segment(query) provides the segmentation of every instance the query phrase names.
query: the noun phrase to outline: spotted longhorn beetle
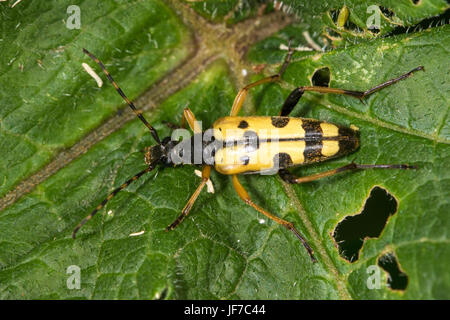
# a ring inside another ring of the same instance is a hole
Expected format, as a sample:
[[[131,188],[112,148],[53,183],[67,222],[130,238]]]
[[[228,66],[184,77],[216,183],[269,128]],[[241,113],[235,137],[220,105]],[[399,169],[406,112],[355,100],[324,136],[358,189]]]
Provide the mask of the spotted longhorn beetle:
[[[232,176],[232,183],[240,198],[256,210],[292,232],[302,243],[313,262],[317,261],[310,246],[293,224],[270,213],[253,202],[238,179],[238,174],[251,174],[267,172],[278,173],[281,178],[288,183],[299,184],[334,175],[341,172],[375,168],[386,169],[410,169],[416,167],[405,164],[361,164],[351,163],[335,169],[303,177],[296,177],[287,170],[292,167],[314,163],[345,155],[359,149],[359,130],[355,127],[347,127],[314,119],[289,117],[289,115],[305,91],[346,95],[362,99],[382,89],[410,76],[416,71],[424,70],[423,66],[419,66],[408,72],[365,91],[357,91],[317,86],[300,86],[292,91],[282,106],[279,116],[238,116],[249,89],[262,84],[278,81],[288,65],[294,51],[291,47],[278,73],[247,85],[239,91],[232,105],[230,116],[217,119],[213,125],[214,135],[212,140],[219,145],[212,155],[212,161],[203,161],[202,178],[200,184],[190,198],[177,219],[167,227],[166,231],[174,229],[188,214],[197,198],[209,179],[211,168],[214,167],[219,173]],[[82,51],[98,64],[117,91],[148,129],[157,144],[146,149],[145,156],[147,168],[138,173],[114,190],[85,218],[77,225],[72,234],[73,238],[81,227],[106,205],[108,201],[134,181],[159,166],[174,166],[171,155],[177,146],[194,146],[193,138],[204,133],[198,126],[194,115],[188,107],[183,110],[182,126],[187,122],[194,134],[191,138],[180,142],[174,141],[169,136],[161,141],[156,131],[146,120],[141,113],[118,86],[100,60],[87,50]],[[238,159],[231,162],[223,159]],[[262,162],[267,156],[271,160]],[[251,148],[249,142],[254,142]],[[208,148],[206,144],[201,148]]]

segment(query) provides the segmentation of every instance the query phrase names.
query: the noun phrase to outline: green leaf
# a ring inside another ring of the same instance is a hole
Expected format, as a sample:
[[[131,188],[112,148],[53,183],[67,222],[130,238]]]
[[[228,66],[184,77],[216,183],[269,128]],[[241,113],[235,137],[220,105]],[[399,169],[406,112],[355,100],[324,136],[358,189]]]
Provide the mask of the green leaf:
[[[62,149],[73,144],[116,112],[122,100],[114,91],[84,86],[86,82],[94,80],[80,67],[85,57],[81,50],[84,46],[99,55],[118,81],[127,87],[128,96],[133,99],[184,59],[189,51],[187,31],[168,7],[159,1],[103,1],[79,3],[81,29],[68,29],[66,24],[73,13],[68,13],[67,8],[75,2],[67,1],[24,2],[11,9],[4,3],[0,4],[0,13],[2,17],[0,49],[2,53],[0,57],[0,97],[2,104],[0,111],[0,153],[4,155],[0,160],[0,196],[4,195],[17,183],[45,165]]]
[[[371,96],[362,104],[352,98],[329,95],[311,95],[303,101],[303,107],[292,115],[311,117],[345,125],[355,125],[361,129],[361,149],[349,157],[293,171],[301,175],[306,175],[324,171],[352,161],[359,163],[411,163],[420,166],[417,171],[402,172],[384,171],[368,171],[297,186],[289,187],[298,199],[304,212],[332,260],[331,265],[335,266],[346,280],[348,292],[355,298],[443,298],[449,296],[444,293],[449,284],[449,278],[432,281],[429,274],[444,272],[445,264],[450,258],[447,233],[449,222],[446,213],[448,209],[448,160],[449,125],[447,117],[450,92],[447,84],[450,79],[447,72],[442,72],[440,62],[448,56],[446,48],[450,41],[448,26],[412,34],[384,39],[348,48],[301,59],[291,64],[284,77],[290,88],[299,84],[308,84],[316,70],[326,67],[330,69],[331,87],[363,90],[408,71],[419,65],[425,66],[425,71]],[[389,191],[399,203],[397,213],[388,222],[379,239],[369,239],[365,241],[359,261],[350,265],[339,256],[330,235],[340,221],[347,216],[358,214],[373,186],[381,186]],[[365,284],[367,266],[376,264],[381,252],[388,251],[395,252],[403,270],[409,277],[409,287],[404,293],[387,290],[369,290]],[[286,90],[272,86],[269,90],[262,89],[256,101],[262,101],[257,113],[264,115],[275,113],[274,105],[280,105]]]
[[[450,280],[447,266],[450,260],[447,231],[449,227],[449,124],[447,118],[450,92],[447,66],[450,28],[446,25],[413,33],[381,38],[326,52],[296,52],[280,83],[253,88],[241,114],[276,115],[292,88],[310,84],[315,71],[326,66],[330,71],[330,86],[362,91],[423,64],[426,70],[370,96],[363,102],[350,97],[306,93],[292,114],[361,128],[361,147],[356,153],[324,163],[295,169],[294,174],[308,175],[339,167],[352,161],[369,164],[405,163],[419,166],[418,170],[370,170],[342,174],[301,185],[289,185],[276,176],[241,176],[241,181],[255,202],[276,215],[294,223],[314,248],[319,263],[313,264],[299,241],[288,231],[257,213],[237,196],[229,177],[211,172],[215,193],[202,192],[189,215],[173,232],[163,231],[179,214],[200,181],[190,166],[160,169],[147,174],[119,193],[91,220],[81,229],[76,240],[71,239],[72,229],[115,188],[145,167],[143,149],[154,142],[146,127],[136,118],[98,143],[11,205],[0,211],[0,298],[53,299],[198,299],[449,299]],[[6,176],[3,193],[54,158],[61,150],[74,144],[116,112],[122,102],[109,82],[99,89],[79,64],[88,61],[100,75],[100,69],[79,51],[86,46],[105,62],[111,73],[130,98],[134,98],[152,84],[173,86],[177,84],[156,82],[187,57],[191,49],[189,25],[184,27],[177,14],[202,19],[174,2],[153,1],[105,2],[80,9],[88,15],[81,30],[44,29],[49,22],[60,23],[69,4],[24,2],[13,8],[2,8],[1,37],[14,44],[2,47],[0,78],[0,132],[18,131],[2,140],[1,151],[9,156],[0,166],[0,176]],[[172,95],[154,110],[143,114],[163,138],[171,132],[165,122],[179,123],[183,109],[188,105],[206,129],[217,119],[228,114],[239,86],[236,82],[236,65],[226,51],[186,86]],[[379,236],[365,239],[357,261],[350,263],[340,255],[333,238],[336,226],[347,217],[361,212],[371,191],[377,185],[389,192],[397,201],[397,212],[390,217]],[[275,74],[286,52],[278,48],[280,43],[287,43],[287,34],[302,27],[294,25],[252,47],[248,56],[252,64],[267,64],[263,75]],[[380,289],[368,289],[368,269],[390,252],[409,281],[405,290],[393,290],[388,287],[388,273],[380,269]],[[81,273],[81,289],[69,289],[70,266],[77,266]],[[67,44],[59,67],[51,63],[57,43]],[[22,152],[21,142],[33,145],[46,155]],[[25,69],[40,55],[44,70],[38,65]],[[151,41],[157,33],[159,48],[151,47]],[[19,19],[30,19],[12,32]],[[21,74],[19,58],[26,62]],[[150,29],[151,39],[142,32]],[[60,36],[50,38],[51,30]],[[22,101],[28,98],[33,108]],[[15,60],[5,69],[11,58],[16,56]]]

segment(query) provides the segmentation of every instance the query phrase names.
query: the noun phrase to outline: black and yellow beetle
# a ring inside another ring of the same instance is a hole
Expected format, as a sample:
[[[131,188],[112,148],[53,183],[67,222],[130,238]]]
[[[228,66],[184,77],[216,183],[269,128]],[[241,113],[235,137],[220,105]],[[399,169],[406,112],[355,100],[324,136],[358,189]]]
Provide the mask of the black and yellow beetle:
[[[156,130],[150,125],[118,86],[104,66],[95,56],[85,49],[82,50],[98,64],[118,92],[140,119],[149,129],[157,145],[146,148],[145,159],[148,167],[131,178],[109,194],[73,231],[73,238],[75,238],[77,231],[101,209],[116,194],[143,175],[159,166],[173,166],[177,164],[199,164],[203,165],[201,182],[183,209],[180,216],[166,228],[166,231],[172,230],[186,217],[209,178],[212,166],[220,173],[232,176],[233,185],[241,199],[259,212],[293,232],[305,247],[313,262],[316,262],[312,249],[304,238],[296,229],[292,223],[271,214],[253,202],[239,180],[237,174],[278,173],[282,179],[290,183],[303,183],[330,176],[344,171],[374,168],[393,169],[407,169],[415,167],[404,164],[359,164],[351,163],[339,168],[304,177],[295,177],[287,169],[293,167],[322,161],[351,153],[359,147],[359,130],[314,119],[288,117],[290,113],[305,91],[311,91],[347,95],[362,99],[379,90],[408,77],[416,71],[425,69],[420,66],[398,77],[378,85],[364,92],[316,86],[301,86],[292,91],[283,105],[279,116],[259,116],[237,117],[249,89],[258,85],[279,80],[294,52],[290,49],[278,74],[260,80],[250,84],[239,91],[232,106],[230,116],[218,119],[213,125],[213,130],[207,140],[206,135],[197,124],[194,114],[187,108],[183,111],[182,127],[186,121],[195,135],[179,142],[170,137],[160,140]],[[201,141],[199,146],[202,156],[207,150],[210,157],[201,157],[200,163],[193,162],[194,149],[199,147],[194,141]],[[183,152],[190,151],[192,156],[183,158]],[[177,161],[174,161],[174,156],[178,156]]]

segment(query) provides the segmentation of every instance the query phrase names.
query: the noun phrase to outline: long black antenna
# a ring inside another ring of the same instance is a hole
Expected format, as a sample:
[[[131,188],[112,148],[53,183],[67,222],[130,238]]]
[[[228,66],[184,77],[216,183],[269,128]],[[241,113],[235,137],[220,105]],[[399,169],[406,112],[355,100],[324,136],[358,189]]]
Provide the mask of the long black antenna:
[[[129,179],[124,183],[120,186],[111,192],[94,210],[77,225],[72,234],[72,238],[75,239],[78,231],[83,225],[91,219],[92,219],[95,214],[105,206],[107,202],[113,198],[116,194],[125,188],[133,182],[137,180],[143,175],[148,172],[152,171],[156,166],[156,164],[152,163],[147,167],[147,168],[141,171]]]
[[[155,141],[159,144],[161,143],[161,142],[158,135],[156,131],[147,121],[143,116],[141,111],[137,109],[133,103],[127,97],[121,89],[114,80],[101,61],[95,56],[87,50],[88,49],[83,48],[83,52],[86,54],[93,60],[97,63],[106,75],[108,79],[113,85],[117,91],[130,107],[134,112],[139,119],[145,124],[150,131]]]

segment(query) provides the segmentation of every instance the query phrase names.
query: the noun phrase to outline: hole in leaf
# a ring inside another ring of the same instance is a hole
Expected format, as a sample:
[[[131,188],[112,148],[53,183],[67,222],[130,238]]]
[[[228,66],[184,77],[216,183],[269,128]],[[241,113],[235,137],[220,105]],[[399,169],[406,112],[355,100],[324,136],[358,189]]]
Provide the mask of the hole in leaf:
[[[329,14],[332,20],[335,24],[337,23],[337,19],[339,14],[339,9],[333,9],[335,10],[331,10],[330,9]]]
[[[360,214],[345,217],[342,221],[338,223],[333,233],[333,237],[337,245],[339,253],[343,258],[352,263],[359,259],[359,252],[363,245],[365,237],[374,238],[379,237],[386,224],[389,217],[397,212],[397,201],[384,189],[380,187],[374,187],[371,191]]]
[[[408,276],[404,272],[400,270],[397,260],[394,254],[391,252],[381,256],[378,260],[378,265],[388,273],[388,278],[387,283],[390,288],[394,290],[405,290],[408,284]]]
[[[312,82],[313,86],[317,86],[328,87],[330,82],[330,69],[327,67],[323,67],[325,68],[321,68],[315,71],[312,77]]]
[[[421,0],[412,0],[412,3],[415,5],[419,5],[421,2]]]
[[[348,21],[347,19],[346,25],[346,29],[353,31],[354,33],[358,33],[362,32],[362,29],[354,23],[349,19]]]
[[[390,18],[393,16],[394,16],[394,11],[391,10],[391,9],[381,6],[379,7],[381,12],[382,12],[385,17]]]

